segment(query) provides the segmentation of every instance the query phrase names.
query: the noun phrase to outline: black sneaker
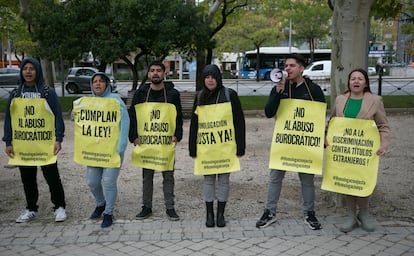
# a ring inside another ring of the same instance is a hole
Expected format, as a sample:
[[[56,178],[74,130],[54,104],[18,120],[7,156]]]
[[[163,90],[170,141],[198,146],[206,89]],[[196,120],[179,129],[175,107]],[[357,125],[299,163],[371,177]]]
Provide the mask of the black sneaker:
[[[268,209],[265,209],[265,210],[262,216],[259,221],[256,222],[256,227],[259,228],[264,228],[270,225],[276,221],[276,215],[271,213]]]
[[[166,212],[167,215],[169,220],[174,221],[178,221],[180,218],[177,214],[174,208],[172,209],[167,209]]]
[[[143,206],[141,212],[136,215],[136,219],[145,219],[151,216],[152,214],[152,209],[145,206]]]
[[[105,209],[105,205],[101,206],[97,206],[92,214],[91,213],[90,219],[96,219],[101,218],[101,216]]]
[[[313,211],[308,211],[304,218],[304,223],[312,230],[318,230],[322,228],[320,223],[316,217],[315,216],[315,212]]]

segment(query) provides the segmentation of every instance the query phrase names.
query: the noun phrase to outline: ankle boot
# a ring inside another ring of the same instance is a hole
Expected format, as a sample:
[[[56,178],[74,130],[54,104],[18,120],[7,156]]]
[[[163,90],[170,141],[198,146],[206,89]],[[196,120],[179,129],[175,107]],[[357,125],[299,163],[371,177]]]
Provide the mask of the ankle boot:
[[[368,232],[371,232],[375,230],[375,226],[371,218],[369,217],[368,210],[367,208],[361,208],[357,216],[358,221],[361,223],[361,228]]]
[[[224,213],[226,202],[218,202],[217,215],[217,227],[225,227],[226,223],[225,225]]]
[[[341,227],[338,229],[342,232],[346,232],[345,233],[352,231],[353,229],[357,224],[356,214],[355,210],[349,209],[348,209],[347,213],[348,215],[345,220],[345,221]]]
[[[207,227],[213,227],[215,226],[214,219],[214,215],[213,202],[205,202],[206,204],[206,223],[205,223]]]

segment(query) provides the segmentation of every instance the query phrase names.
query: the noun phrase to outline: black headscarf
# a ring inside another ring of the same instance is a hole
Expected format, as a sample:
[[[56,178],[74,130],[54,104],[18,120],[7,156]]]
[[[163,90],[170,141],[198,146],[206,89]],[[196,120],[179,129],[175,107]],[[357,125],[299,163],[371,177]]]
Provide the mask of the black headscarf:
[[[202,105],[206,104],[208,99],[211,95],[215,95],[223,87],[222,76],[221,72],[218,66],[213,64],[210,64],[205,66],[202,72],[202,76],[203,88],[201,92],[200,99],[200,105]],[[204,83],[206,77],[208,76],[211,75],[215,79],[217,83],[217,87],[212,91],[211,91],[206,87],[205,82]]]

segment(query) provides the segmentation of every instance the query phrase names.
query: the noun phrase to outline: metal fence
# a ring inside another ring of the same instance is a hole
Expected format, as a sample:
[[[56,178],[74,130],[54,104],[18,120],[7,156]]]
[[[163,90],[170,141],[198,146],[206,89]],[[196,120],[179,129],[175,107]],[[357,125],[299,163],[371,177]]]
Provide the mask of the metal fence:
[[[370,86],[371,90],[374,94],[390,96],[401,95],[414,95],[414,77],[409,78],[385,77],[373,76],[370,79]],[[270,81],[262,81],[258,82],[249,80],[224,80],[224,85],[237,91],[239,95],[248,96],[254,95],[259,96],[265,96],[269,95],[270,91],[275,84]],[[313,81],[320,86],[326,96],[331,94],[331,81],[328,79],[315,79],[314,77]]]

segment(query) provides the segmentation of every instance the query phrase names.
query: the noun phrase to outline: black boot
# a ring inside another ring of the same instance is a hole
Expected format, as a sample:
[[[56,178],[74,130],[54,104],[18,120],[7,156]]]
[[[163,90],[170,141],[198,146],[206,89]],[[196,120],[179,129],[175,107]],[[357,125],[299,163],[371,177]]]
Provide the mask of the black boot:
[[[206,202],[206,211],[207,215],[206,219],[206,223],[205,223],[207,227],[213,227],[215,226],[214,219],[214,215],[213,202]]]
[[[225,225],[224,213],[226,202],[218,202],[217,215],[217,227],[225,227],[226,223]]]

